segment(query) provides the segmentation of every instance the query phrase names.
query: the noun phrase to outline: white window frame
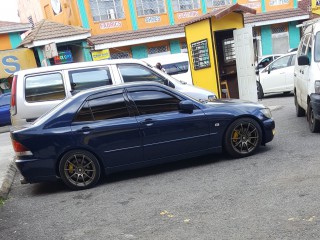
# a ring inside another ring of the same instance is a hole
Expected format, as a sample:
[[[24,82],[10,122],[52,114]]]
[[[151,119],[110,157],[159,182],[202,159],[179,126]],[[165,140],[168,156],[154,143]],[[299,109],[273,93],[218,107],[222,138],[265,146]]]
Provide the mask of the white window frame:
[[[90,0],[89,3],[89,4],[91,11],[92,17],[94,22],[98,22],[111,20],[115,20],[124,19],[125,17],[124,13],[123,0]],[[106,14],[102,15],[102,12],[100,8],[99,7],[99,2],[112,2],[113,4],[113,9],[107,9]],[[117,12],[118,6],[120,3],[121,11],[122,12]],[[102,19],[102,16],[107,16],[107,19]],[[95,10],[97,11],[98,15],[94,15]],[[92,5],[93,3],[94,5],[94,6]],[[99,19],[94,19],[97,18]]]
[[[174,12],[189,11],[201,9],[200,8],[201,5],[199,0],[188,0],[190,1],[190,5],[192,5],[192,8],[188,9],[181,9],[181,3],[185,3],[185,0],[172,0],[172,1],[174,8]]]

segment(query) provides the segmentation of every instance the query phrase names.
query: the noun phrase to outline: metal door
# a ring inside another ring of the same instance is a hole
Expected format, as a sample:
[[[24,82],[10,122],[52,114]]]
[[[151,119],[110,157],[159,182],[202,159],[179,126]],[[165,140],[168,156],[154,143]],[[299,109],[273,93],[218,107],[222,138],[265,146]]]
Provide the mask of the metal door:
[[[255,72],[254,59],[254,52],[252,32],[252,28],[241,28],[243,29],[233,30],[234,38],[236,59],[237,73],[239,93],[239,98],[243,100],[247,100],[255,102],[258,102],[257,93],[256,76]]]

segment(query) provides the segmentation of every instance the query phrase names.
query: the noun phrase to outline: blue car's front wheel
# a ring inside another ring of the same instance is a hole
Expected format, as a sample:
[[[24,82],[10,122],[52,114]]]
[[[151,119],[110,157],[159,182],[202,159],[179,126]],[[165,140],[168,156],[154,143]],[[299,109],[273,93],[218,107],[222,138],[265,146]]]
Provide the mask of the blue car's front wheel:
[[[260,125],[258,124],[256,120],[249,118],[240,118],[233,122],[228,128],[225,135],[224,143],[224,147],[228,154],[234,157],[243,157],[251,155],[256,151],[261,144],[262,138],[262,133]]]
[[[66,185],[70,188],[74,190],[78,190],[90,188],[94,186],[98,181],[100,177],[100,166],[99,162],[95,156],[88,151],[80,150],[74,150],[65,154],[62,158],[59,165],[59,170],[61,178]]]

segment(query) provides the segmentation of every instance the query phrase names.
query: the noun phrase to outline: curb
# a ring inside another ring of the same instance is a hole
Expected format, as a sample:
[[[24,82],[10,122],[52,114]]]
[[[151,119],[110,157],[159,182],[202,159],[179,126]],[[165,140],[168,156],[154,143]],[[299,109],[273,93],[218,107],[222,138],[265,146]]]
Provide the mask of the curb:
[[[0,188],[0,197],[4,199],[7,199],[9,193],[13,182],[14,180],[15,175],[17,171],[17,169],[14,162],[14,158],[13,158],[10,163],[9,167],[7,171],[3,182],[1,187]]]

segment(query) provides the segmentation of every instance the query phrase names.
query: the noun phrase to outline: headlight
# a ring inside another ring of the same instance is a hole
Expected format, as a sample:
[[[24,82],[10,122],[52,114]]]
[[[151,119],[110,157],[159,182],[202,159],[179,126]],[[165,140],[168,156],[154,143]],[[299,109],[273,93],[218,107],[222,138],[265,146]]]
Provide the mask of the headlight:
[[[320,81],[318,80],[316,81],[315,82],[315,93],[320,94]]]
[[[260,112],[267,118],[272,118],[271,110],[268,108],[263,108],[265,109],[260,109]]]
[[[216,95],[209,95],[208,97],[208,101],[211,102],[212,102],[216,99],[217,99]]]

